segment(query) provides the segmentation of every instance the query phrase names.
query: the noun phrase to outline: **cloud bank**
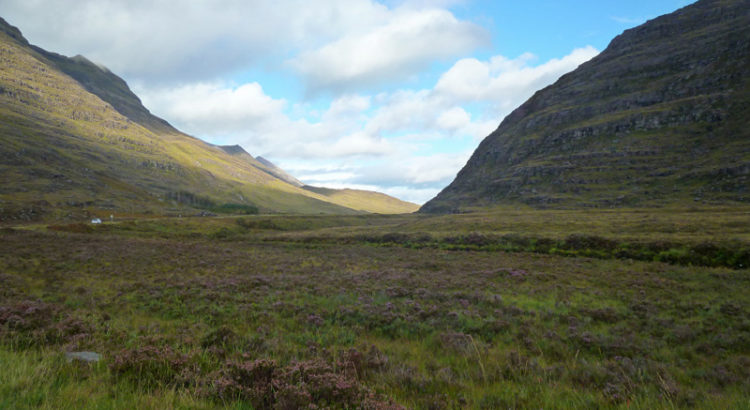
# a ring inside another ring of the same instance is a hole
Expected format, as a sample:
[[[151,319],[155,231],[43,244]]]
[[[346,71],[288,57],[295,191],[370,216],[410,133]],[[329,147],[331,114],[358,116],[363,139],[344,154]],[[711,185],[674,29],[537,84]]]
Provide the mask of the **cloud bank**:
[[[487,60],[461,59],[440,75],[434,86],[428,89],[404,89],[372,95],[345,94],[331,101],[325,111],[295,117],[286,100],[270,98],[257,83],[236,85],[218,83],[190,85],[164,89],[145,89],[140,91],[145,104],[172,121],[180,128],[196,135],[209,135],[222,143],[243,145],[249,152],[271,159],[306,183],[337,187],[369,187],[421,203],[429,199],[450,182],[467,160],[478,142],[494,130],[503,118],[535,92],[596,55],[597,51],[590,46],[574,50],[564,57],[532,66],[535,56],[527,54],[514,58],[495,56]]]
[[[45,48],[69,55],[82,54],[127,77],[154,84],[217,79],[257,64],[265,64],[280,70],[287,65],[305,78],[313,89],[348,89],[416,73],[433,59],[461,56],[479,46],[488,44],[488,33],[476,24],[457,20],[450,11],[436,7],[440,2],[407,2],[393,9],[373,0],[195,0],[187,2],[164,0],[76,0],[74,7],[69,2],[37,0],[3,0],[0,11],[15,24],[21,26],[31,41]]]

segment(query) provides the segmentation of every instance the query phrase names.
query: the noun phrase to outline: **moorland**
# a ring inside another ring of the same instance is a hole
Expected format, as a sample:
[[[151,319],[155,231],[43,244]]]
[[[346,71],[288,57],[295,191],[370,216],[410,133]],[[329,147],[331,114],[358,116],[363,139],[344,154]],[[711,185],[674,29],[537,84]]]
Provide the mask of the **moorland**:
[[[452,183],[422,207],[377,192],[307,186],[266,159],[252,155],[239,146],[215,145],[183,133],[149,112],[121,77],[81,56],[66,57],[30,44],[17,28],[0,18],[0,408],[234,408],[493,409],[516,408],[693,408],[750,409],[750,141],[747,124],[750,117],[750,14],[745,0],[703,0],[624,32],[596,57],[542,90],[514,111],[480,145]]]
[[[321,216],[263,215],[204,218],[117,219],[98,225],[76,223],[6,226],[0,235],[0,297],[0,408],[298,408],[310,406],[349,408],[746,408],[750,402],[750,330],[747,262],[750,257],[750,208],[696,208],[581,211],[498,209],[461,215],[389,215]],[[101,359],[93,364],[67,358],[66,352],[95,351]]]

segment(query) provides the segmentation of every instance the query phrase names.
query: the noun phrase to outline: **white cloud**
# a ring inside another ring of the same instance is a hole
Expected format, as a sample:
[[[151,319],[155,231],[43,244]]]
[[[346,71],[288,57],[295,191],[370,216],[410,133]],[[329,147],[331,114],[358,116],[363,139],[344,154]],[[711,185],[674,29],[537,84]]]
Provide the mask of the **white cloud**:
[[[430,90],[400,90],[390,94],[382,94],[377,96],[376,100],[380,107],[367,124],[366,131],[372,133],[377,133],[401,130],[412,130],[424,128],[431,128],[436,118],[435,114],[439,111],[446,108],[444,103],[438,100]]]
[[[491,133],[498,127],[499,123],[498,121],[493,119],[481,121],[473,121],[467,124],[456,133],[460,133],[464,135],[471,136],[476,143],[477,143],[486,137]]]
[[[359,131],[366,118],[363,112],[370,108],[370,97],[353,95],[344,96],[332,101],[317,123],[302,119],[292,119],[286,112],[286,100],[270,98],[258,83],[250,83],[235,87],[218,83],[198,83],[189,85],[160,89],[144,89],[142,93],[144,103],[158,115],[168,118],[179,128],[191,134],[228,143],[241,143],[251,154],[304,158],[330,158],[360,156],[381,156],[396,150],[389,141],[374,134],[369,134]]]
[[[482,61],[472,58],[468,58],[460,60],[441,76],[435,88],[436,92],[460,102],[479,101],[492,102],[495,108],[504,111],[514,108],[530,97],[534,91],[552,83],[562,75],[570,71],[597,55],[598,51],[590,46],[576,49],[569,54],[559,59],[554,59],[537,66],[530,66],[529,63],[534,60],[534,56],[527,53],[515,59],[511,59],[501,56],[492,57],[489,61]]]
[[[415,157],[410,159],[410,163],[407,166],[405,175],[409,181],[417,184],[439,182],[452,179],[460,168],[466,163],[472,151],[468,151],[455,154],[451,153],[445,153],[428,156]]]
[[[470,116],[462,107],[453,107],[442,112],[437,119],[437,126],[446,130],[455,132],[467,126],[472,121]]]
[[[328,143],[324,141],[316,141],[305,143],[301,146],[303,155],[318,158],[334,158],[360,156],[380,156],[390,154],[396,152],[397,148],[392,143],[386,139],[374,136],[361,132],[355,132],[338,139],[332,143]]]
[[[253,82],[235,88],[227,87],[219,83],[199,83],[160,90],[144,90],[142,97],[146,106],[157,107],[161,115],[179,124],[197,135],[217,135],[240,132],[249,128],[256,128],[278,116],[286,106],[286,101],[274,99],[265,94],[260,84]]]
[[[367,96],[353,95],[345,95],[332,101],[328,110],[325,114],[325,119],[334,119],[336,118],[356,116],[369,109],[371,105],[371,97]]]
[[[347,187],[346,183],[359,175],[351,172],[337,172],[330,172],[307,174],[299,174],[298,180],[305,181],[308,185],[322,186],[333,188],[340,188]]]
[[[497,55],[486,61],[462,58],[441,76],[433,89],[412,90],[408,89],[374,95],[349,94],[340,96],[312,115],[304,105],[289,106],[285,100],[270,98],[257,83],[234,86],[218,83],[202,83],[143,92],[144,102],[158,114],[164,116],[179,128],[203,137],[219,139],[223,143],[240,143],[251,153],[269,158],[304,182],[324,186],[368,186],[391,194],[397,188],[411,200],[421,203],[447,185],[469,158],[477,143],[496,128],[504,115],[540,88],[553,82],[560,76],[596,54],[596,50],[588,47],[575,50],[566,56],[533,66],[534,57],[529,53],[513,59]]]
[[[374,0],[193,0],[185,3],[168,0],[78,0],[74,2],[43,0],[3,0],[0,4],[0,14],[22,30],[32,43],[67,55],[82,54],[128,79],[157,84],[213,80],[261,64],[277,71],[289,57],[315,88],[354,86],[416,73],[432,60],[463,54],[480,44],[485,44],[488,36],[482,28],[472,23],[458,20],[446,8],[451,2],[407,2],[391,8]]]
[[[593,47],[578,48],[560,59],[553,59],[537,66],[530,65],[535,57],[528,53],[514,59],[498,56],[493,57],[486,62],[471,58],[459,60],[441,76],[433,89],[417,90],[401,90],[391,93],[382,93],[373,98],[374,104],[379,107],[365,125],[365,131],[372,134],[391,132],[432,133],[448,133],[452,135],[470,136],[476,140],[483,138],[495,129],[505,115],[525,101],[537,90],[552,83],[564,74],[572,70],[598,53]],[[479,105],[481,111],[470,114],[463,106],[470,104]]]
[[[395,187],[388,187],[382,188],[381,192],[403,200],[421,205],[433,198],[439,193],[442,188],[417,188],[406,186],[397,186]]]
[[[340,90],[381,83],[386,80],[402,77],[424,67],[431,61],[460,55],[488,42],[487,33],[477,25],[457,20],[449,11],[438,9],[415,10],[408,8],[394,10],[392,17],[383,24],[363,33],[347,35],[318,49],[304,52],[290,61],[290,65],[305,77],[313,90],[326,89]]]

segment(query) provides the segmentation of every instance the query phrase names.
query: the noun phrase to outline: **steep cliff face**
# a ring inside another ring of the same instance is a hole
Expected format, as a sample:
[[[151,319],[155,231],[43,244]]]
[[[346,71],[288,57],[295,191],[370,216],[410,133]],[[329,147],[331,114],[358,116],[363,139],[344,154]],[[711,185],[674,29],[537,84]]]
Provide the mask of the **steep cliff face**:
[[[483,141],[453,182],[436,197],[422,207],[422,212],[454,212],[473,207],[507,203],[523,203],[541,206],[580,207],[658,205],[683,201],[750,202],[750,20],[750,4],[745,0],[703,0],[670,14],[654,19],[615,38],[604,52],[539,92],[504,119],[498,128]]]

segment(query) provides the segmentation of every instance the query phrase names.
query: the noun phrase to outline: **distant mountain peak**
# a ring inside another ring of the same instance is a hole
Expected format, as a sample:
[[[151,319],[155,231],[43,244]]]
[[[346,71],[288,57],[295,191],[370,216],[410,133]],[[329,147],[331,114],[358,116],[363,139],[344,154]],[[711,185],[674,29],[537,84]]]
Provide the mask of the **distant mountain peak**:
[[[70,58],[70,60],[78,63],[95,67],[99,69],[105,73],[112,74],[110,70],[104,65],[93,62],[84,56],[79,54]]]
[[[261,156],[254,158],[262,164],[269,173],[274,176],[296,187],[302,187],[305,185],[300,181],[280,168],[270,161]]]
[[[220,145],[222,146],[217,146],[221,149],[231,155],[235,155],[244,154],[253,157],[248,153],[239,145]]]
[[[30,45],[26,39],[18,28],[10,24],[0,16],[0,32],[7,34],[11,38],[15,40],[24,45]]]

